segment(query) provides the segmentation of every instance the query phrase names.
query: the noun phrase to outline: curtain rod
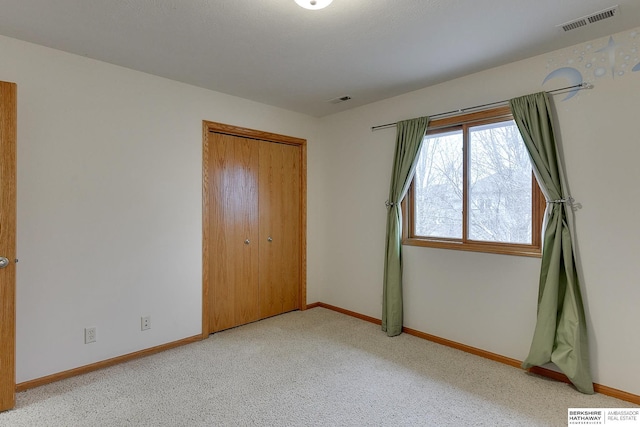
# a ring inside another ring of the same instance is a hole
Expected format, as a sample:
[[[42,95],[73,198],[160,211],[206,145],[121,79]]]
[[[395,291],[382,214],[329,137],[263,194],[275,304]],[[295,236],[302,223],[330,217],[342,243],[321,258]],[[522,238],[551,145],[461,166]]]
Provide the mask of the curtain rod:
[[[486,107],[496,106],[508,103],[509,100],[499,101],[465,108],[446,112],[433,115],[428,117],[431,119],[438,117],[446,116],[458,113],[462,113],[466,111],[473,110]],[[592,89],[594,84],[588,83],[581,83],[574,85],[565,87],[548,91],[546,93],[553,94],[557,94],[557,93],[573,89],[577,90],[588,89]],[[371,131],[374,131],[382,129],[396,126],[397,122],[393,122],[395,123],[390,123],[371,127]]]

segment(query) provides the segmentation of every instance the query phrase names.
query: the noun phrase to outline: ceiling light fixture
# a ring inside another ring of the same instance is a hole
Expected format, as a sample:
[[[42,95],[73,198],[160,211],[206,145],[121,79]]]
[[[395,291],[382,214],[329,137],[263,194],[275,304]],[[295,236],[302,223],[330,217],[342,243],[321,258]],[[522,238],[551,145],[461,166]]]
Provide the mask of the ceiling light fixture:
[[[315,10],[323,9],[324,8],[331,4],[333,0],[295,0],[296,3],[300,6],[306,9]]]

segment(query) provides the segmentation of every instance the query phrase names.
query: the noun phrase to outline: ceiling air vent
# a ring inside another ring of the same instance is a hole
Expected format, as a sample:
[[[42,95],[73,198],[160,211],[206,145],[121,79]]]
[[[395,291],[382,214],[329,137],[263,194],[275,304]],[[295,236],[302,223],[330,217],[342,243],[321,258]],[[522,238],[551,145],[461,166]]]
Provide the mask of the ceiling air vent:
[[[330,100],[326,102],[333,104],[336,104],[347,101],[351,99],[351,96],[345,96],[338,97]]]
[[[617,5],[616,7],[606,10],[590,16],[588,18],[589,23],[594,23],[601,20],[613,17],[617,12]]]
[[[595,13],[588,16],[583,17],[558,25],[565,32],[573,30],[587,25],[592,24],[605,19],[611,18],[618,14],[620,6],[616,5],[612,7]]]
[[[563,30],[566,32],[580,27],[585,26],[587,25],[587,21],[584,19],[579,19],[579,20],[566,23],[561,25]]]

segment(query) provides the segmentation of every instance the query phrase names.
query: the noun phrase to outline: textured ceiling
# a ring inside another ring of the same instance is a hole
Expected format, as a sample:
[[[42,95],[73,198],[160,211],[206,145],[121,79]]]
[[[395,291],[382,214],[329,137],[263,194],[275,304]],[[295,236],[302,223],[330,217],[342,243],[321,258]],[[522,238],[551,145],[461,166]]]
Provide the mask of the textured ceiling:
[[[315,11],[304,10],[290,0],[0,0],[0,34],[245,98],[318,117],[400,94],[474,72],[640,26],[640,0],[336,0],[326,9]],[[621,6],[616,17],[564,33],[556,25],[617,5]],[[348,94],[352,99],[339,105],[326,101]]]

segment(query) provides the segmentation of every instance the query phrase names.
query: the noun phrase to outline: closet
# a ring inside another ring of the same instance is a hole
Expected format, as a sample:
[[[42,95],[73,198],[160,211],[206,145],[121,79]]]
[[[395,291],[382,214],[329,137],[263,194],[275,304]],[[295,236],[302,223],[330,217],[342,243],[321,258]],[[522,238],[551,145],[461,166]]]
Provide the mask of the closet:
[[[204,153],[204,211],[205,218],[203,267],[204,273],[203,335],[230,328],[304,307],[304,237],[305,140],[209,122],[205,122]]]

